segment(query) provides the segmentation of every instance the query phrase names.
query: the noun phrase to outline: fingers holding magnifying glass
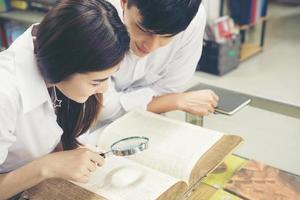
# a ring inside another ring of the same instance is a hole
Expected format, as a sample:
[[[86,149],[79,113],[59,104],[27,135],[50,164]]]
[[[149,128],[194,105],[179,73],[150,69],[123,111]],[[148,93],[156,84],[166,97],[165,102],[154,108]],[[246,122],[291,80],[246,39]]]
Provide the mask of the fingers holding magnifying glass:
[[[94,166],[102,166],[104,163],[104,158],[106,157],[102,156],[102,153],[99,154],[99,149],[96,147],[92,146],[88,144],[86,144],[83,146],[79,148],[85,148],[89,149],[89,153],[90,153],[89,155],[90,159]]]
[[[96,171],[96,170],[98,166],[98,164],[93,161],[91,161],[87,167],[88,167],[89,172],[93,172]]]
[[[99,153],[99,155],[105,159],[107,156],[106,157],[105,153]]]
[[[102,157],[100,153],[100,156],[99,153],[95,152],[91,152],[91,156],[90,160],[91,158],[91,164],[92,162],[94,166],[98,166],[99,167],[103,165],[104,163],[104,159],[103,155]]]

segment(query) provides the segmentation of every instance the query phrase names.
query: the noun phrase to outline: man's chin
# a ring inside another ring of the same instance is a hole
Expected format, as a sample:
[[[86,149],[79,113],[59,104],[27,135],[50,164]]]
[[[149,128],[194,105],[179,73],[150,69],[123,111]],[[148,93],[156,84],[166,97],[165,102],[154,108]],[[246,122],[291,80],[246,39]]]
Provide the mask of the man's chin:
[[[135,46],[131,48],[131,49],[136,56],[140,57],[144,57],[148,55],[149,53],[148,52],[144,52],[138,49],[137,45],[133,45]]]
[[[133,53],[137,56],[141,58],[146,56],[150,53],[144,53],[136,49],[132,51],[134,52]]]
[[[145,54],[145,53],[138,52],[134,52],[135,55],[142,58],[143,57],[147,56],[149,53]]]

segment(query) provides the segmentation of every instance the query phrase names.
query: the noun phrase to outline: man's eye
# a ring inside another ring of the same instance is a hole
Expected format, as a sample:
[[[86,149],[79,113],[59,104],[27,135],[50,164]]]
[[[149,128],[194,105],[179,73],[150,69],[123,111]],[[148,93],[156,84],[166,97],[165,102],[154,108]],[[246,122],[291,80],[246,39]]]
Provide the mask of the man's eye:
[[[101,84],[99,83],[93,83],[90,85],[95,86],[99,86]]]

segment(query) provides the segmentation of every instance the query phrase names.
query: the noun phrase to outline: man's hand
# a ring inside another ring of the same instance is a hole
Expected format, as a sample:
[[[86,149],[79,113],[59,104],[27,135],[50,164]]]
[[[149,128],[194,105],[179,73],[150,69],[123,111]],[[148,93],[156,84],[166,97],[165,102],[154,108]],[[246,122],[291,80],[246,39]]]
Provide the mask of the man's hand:
[[[209,114],[214,112],[217,106],[219,98],[213,91],[209,90],[200,90],[198,91],[194,91],[178,94],[176,98],[177,98],[176,104],[178,109],[195,115],[199,115],[204,116],[209,115]]]

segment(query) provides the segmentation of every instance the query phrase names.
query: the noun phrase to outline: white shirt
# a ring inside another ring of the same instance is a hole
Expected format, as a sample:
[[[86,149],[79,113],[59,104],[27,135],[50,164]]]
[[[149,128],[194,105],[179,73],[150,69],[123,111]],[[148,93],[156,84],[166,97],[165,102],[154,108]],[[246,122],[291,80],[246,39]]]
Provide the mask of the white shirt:
[[[83,135],[78,139],[83,143],[92,145],[96,145],[98,134],[110,123],[127,112],[135,108],[138,108],[146,110],[148,105],[154,96],[159,96],[164,94],[182,92],[185,88],[186,83],[192,78],[202,53],[203,38],[206,21],[206,14],[202,3],[199,8],[198,12],[186,30],[176,35],[169,44],[156,50],[145,57],[139,58],[131,52],[126,55],[120,65],[120,69],[112,78],[112,82],[110,82],[108,91],[104,95],[103,109],[100,116],[100,120],[97,125],[98,131]],[[123,18],[123,12],[119,0],[109,0],[116,8],[121,19]]]
[[[194,73],[202,52],[202,45],[203,37],[206,21],[206,14],[203,5],[200,5],[198,12],[186,30],[176,35],[169,44],[156,50],[145,57],[141,58],[137,57],[131,52],[125,56],[124,60],[121,62],[120,69],[112,78],[113,82],[111,83],[108,91],[104,96],[104,105],[101,118],[102,125],[111,122],[133,108],[138,108],[146,109],[153,97],[169,93],[182,92],[186,84],[192,77]],[[119,0],[109,0],[118,10],[120,18],[122,18],[122,10]]]
[[[20,167],[29,162],[53,151],[59,142],[62,134],[62,130],[56,122],[56,117],[46,85],[38,70],[33,53],[33,45],[31,33],[31,27],[26,32],[17,39],[8,50],[0,53],[0,173],[5,173]]]

